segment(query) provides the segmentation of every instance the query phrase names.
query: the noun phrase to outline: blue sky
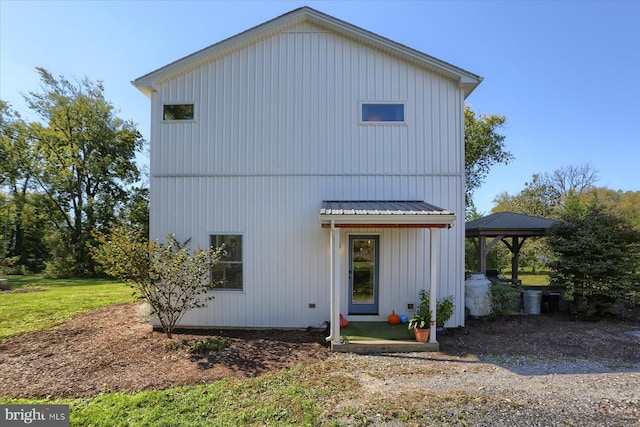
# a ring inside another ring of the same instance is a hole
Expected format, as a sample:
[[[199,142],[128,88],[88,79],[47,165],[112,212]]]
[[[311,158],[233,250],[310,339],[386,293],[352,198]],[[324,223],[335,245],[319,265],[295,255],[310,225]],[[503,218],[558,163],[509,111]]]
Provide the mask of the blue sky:
[[[504,1],[305,1],[22,1],[0,0],[0,99],[7,101],[27,118],[33,119],[20,94],[39,89],[35,66],[45,67],[55,75],[104,81],[107,97],[120,111],[120,116],[138,123],[139,130],[149,139],[149,101],[129,81],[182,57],[301,6],[306,5],[483,76],[485,80],[467,100],[478,113],[506,115],[506,145],[516,158],[508,166],[495,166],[474,199],[480,212],[489,212],[498,193],[518,194],[534,174],[587,163],[599,171],[598,185],[618,190],[640,191],[640,1]]]

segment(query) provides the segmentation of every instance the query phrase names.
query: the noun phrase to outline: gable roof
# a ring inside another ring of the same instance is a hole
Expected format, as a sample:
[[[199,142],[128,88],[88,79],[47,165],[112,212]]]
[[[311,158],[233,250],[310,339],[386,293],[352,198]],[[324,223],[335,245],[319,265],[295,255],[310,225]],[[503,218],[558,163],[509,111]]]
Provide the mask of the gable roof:
[[[323,201],[320,213],[320,220],[323,227],[329,226],[333,222],[336,227],[406,227],[417,228],[440,227],[452,227],[457,217],[454,213],[423,201],[389,201],[385,200],[373,201],[362,201],[340,200],[338,201]]]
[[[549,228],[559,221],[509,212],[500,212],[465,223],[466,237],[507,235],[510,236],[543,236]]]
[[[150,97],[156,85],[213,61],[229,52],[252,44],[260,40],[301,24],[306,23],[320,27],[402,59],[444,76],[457,83],[464,92],[465,98],[480,84],[483,78],[470,72],[361,28],[318,11],[309,7],[302,7],[280,16],[180,59],[136,79],[131,83],[146,95]]]

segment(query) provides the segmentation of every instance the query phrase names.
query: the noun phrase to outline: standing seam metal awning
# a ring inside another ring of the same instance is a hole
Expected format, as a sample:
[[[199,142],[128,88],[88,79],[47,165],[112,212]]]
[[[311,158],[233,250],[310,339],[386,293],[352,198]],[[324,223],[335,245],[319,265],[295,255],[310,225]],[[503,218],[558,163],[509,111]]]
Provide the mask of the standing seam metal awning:
[[[391,227],[400,228],[451,228],[454,224],[457,217],[454,213],[423,201],[355,201],[344,200],[340,201],[323,201],[320,213],[320,221],[323,228],[329,228],[333,220],[334,227],[347,228],[358,228],[366,227],[387,228]]]

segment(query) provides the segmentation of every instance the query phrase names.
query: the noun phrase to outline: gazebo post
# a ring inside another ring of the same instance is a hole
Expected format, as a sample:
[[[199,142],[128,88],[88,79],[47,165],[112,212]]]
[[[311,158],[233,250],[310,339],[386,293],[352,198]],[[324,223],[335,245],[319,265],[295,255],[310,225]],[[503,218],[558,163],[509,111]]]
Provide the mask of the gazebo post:
[[[479,251],[478,255],[479,259],[479,272],[485,273],[486,271],[486,239],[483,235],[478,237],[480,243],[479,246]]]
[[[520,248],[518,244],[518,237],[514,236],[512,239],[512,247],[510,248],[512,252],[512,282],[514,285],[518,283],[518,278],[519,256],[519,250]]]

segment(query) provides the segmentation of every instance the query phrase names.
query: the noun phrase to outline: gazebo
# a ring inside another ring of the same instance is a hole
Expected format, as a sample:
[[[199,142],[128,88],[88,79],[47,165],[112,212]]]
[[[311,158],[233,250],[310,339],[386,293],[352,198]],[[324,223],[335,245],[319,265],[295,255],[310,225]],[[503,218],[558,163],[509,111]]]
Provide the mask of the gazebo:
[[[500,212],[465,223],[465,236],[474,240],[479,260],[479,271],[486,273],[486,256],[496,243],[501,241],[508,247],[512,254],[512,282],[517,284],[518,276],[518,262],[520,250],[527,238],[544,236],[549,228],[558,221],[548,219],[509,212]],[[487,245],[487,238],[493,239]]]

